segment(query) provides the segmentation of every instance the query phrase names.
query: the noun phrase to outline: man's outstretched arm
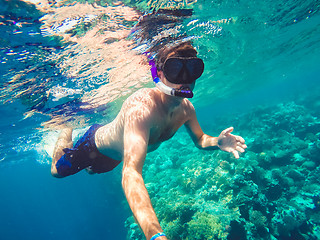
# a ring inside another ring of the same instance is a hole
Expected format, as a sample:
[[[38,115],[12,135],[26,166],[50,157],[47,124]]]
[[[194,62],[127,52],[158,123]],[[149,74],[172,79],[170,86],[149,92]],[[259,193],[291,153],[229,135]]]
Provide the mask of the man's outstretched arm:
[[[231,134],[233,127],[230,127],[222,131],[218,137],[213,137],[208,135],[203,132],[197,119],[195,111],[192,105],[189,121],[188,120],[185,124],[188,132],[196,146],[203,149],[215,149],[219,148],[224,151],[231,152],[238,160],[239,156],[239,152],[244,152],[247,147],[245,144],[245,140],[240,136],[235,135]]]
[[[162,232],[162,230],[151,203],[150,198],[144,183],[142,176],[142,169],[147,151],[149,136],[149,132],[144,129],[148,129],[143,120],[137,120],[140,116],[135,119],[132,115],[132,119],[127,121],[125,128],[124,139],[124,162],[122,176],[122,184],[127,200],[135,218],[138,222],[145,235],[148,240],[156,234]],[[166,237],[158,237],[157,240],[166,240]]]

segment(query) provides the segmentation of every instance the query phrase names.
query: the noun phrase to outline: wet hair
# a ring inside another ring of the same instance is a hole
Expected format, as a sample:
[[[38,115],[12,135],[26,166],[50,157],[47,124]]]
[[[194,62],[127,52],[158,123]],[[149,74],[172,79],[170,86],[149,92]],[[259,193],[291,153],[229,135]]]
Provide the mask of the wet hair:
[[[184,30],[183,23],[185,20],[193,15],[193,9],[160,9],[156,10],[155,8],[152,12],[149,12],[144,15],[140,17],[137,23],[131,30],[130,36],[135,42],[138,48],[139,53],[139,48],[143,49],[141,53],[146,52],[146,51],[152,53],[152,55],[156,55],[161,49],[167,46],[175,46],[179,43],[189,41],[185,38],[189,38]]]
[[[162,68],[165,62],[169,55],[171,56],[169,57],[195,57],[197,56],[197,52],[190,42],[185,42],[171,48],[165,47],[160,50],[157,56],[157,58],[156,65],[158,70],[162,70]]]

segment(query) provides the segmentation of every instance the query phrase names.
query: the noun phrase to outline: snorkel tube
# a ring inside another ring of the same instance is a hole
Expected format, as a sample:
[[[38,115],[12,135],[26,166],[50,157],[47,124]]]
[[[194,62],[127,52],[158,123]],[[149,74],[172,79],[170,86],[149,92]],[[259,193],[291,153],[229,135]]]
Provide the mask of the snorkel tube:
[[[159,78],[157,74],[157,68],[154,60],[150,54],[149,53],[145,53],[147,56],[149,60],[149,64],[151,67],[151,72],[152,78],[157,88],[164,93],[168,95],[186,98],[192,98],[193,96],[193,92],[190,90],[180,89],[172,88],[164,84]]]

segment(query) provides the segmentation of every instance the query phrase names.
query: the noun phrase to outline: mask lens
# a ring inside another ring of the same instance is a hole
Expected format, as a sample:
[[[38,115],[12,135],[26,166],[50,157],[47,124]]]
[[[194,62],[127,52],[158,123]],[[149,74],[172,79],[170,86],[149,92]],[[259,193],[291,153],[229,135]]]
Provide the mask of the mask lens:
[[[165,63],[163,69],[164,74],[168,81],[175,84],[190,84],[194,82],[195,80],[201,76],[204,70],[204,65],[203,61],[199,58],[168,58]]]
[[[181,59],[175,58],[170,58],[168,59],[167,59],[164,65],[163,71],[164,71],[165,76],[167,79],[169,81],[173,83],[178,83],[176,82],[181,71],[183,67],[183,61],[182,63]]]
[[[194,81],[199,78],[202,74],[204,70],[204,64],[202,60],[198,58],[192,58],[187,60],[186,61],[186,67],[189,73],[190,79],[192,79]]]

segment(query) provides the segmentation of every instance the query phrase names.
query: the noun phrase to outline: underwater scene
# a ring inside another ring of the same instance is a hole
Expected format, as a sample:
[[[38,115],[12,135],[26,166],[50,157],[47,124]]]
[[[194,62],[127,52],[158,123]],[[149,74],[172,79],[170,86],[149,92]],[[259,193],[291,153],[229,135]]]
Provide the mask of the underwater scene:
[[[216,137],[223,130],[233,125],[234,133],[243,137],[248,147],[238,160],[232,154],[218,150],[203,150],[196,148],[184,126],[169,140],[163,143],[157,150],[148,154],[143,167],[143,179],[161,226],[169,240],[243,240],[247,239],[320,240],[320,0],[159,0],[119,1],[101,0],[0,0],[0,231],[0,239],[8,240],[27,239],[97,239],[134,240],[146,239],[134,218],[122,190],[121,179],[122,164],[109,173],[90,175],[83,171],[63,179],[53,178],[50,173],[51,160],[55,143],[62,128],[66,125],[74,128],[73,140],[78,140],[92,124],[109,124],[116,116],[126,98],[141,88],[154,87],[145,51],[156,57],[161,48],[190,40],[205,64],[204,74],[196,81],[192,102],[196,110],[198,120],[204,132]]]

